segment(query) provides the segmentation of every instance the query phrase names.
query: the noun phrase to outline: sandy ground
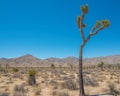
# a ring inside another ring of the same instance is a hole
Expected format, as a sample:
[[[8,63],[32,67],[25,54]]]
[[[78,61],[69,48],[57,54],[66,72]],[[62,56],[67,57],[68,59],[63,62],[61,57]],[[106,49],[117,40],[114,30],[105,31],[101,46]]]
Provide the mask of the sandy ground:
[[[11,72],[1,72],[0,75],[0,93],[6,92],[4,93],[9,93],[9,96],[15,96],[14,94],[15,90],[14,89],[16,85],[22,85],[25,91],[23,96],[75,96],[79,96],[79,88],[77,80],[78,80],[78,72],[74,71],[76,70],[70,71],[66,70],[62,70],[62,72],[57,71],[53,71],[55,72],[45,70],[44,72],[38,71],[37,72],[36,78],[37,84],[33,86],[29,85],[28,82],[28,73],[22,74],[20,71],[16,73]],[[86,94],[92,95],[95,94],[99,94],[99,96],[112,96],[114,95],[109,95],[110,91],[109,85],[112,84],[114,84],[115,88],[114,86],[115,90],[116,90],[120,92],[120,82],[119,78],[120,74],[119,72],[100,71],[92,71],[94,72],[89,72],[85,73],[85,77],[89,77],[89,78],[94,81],[90,81],[94,84],[96,81],[98,85],[94,86],[93,87],[91,83],[90,85],[88,81],[88,85],[85,85],[85,90]],[[76,85],[75,84],[76,89],[72,89],[61,87],[62,83],[63,83],[67,80],[72,80],[74,81]],[[59,95],[62,93],[67,93],[70,95]],[[14,75],[16,75],[17,74],[16,78]],[[39,94],[34,94],[37,93]],[[22,95],[17,95],[20,96]],[[116,95],[119,96],[120,96],[120,95]],[[54,92],[54,95],[53,94]]]

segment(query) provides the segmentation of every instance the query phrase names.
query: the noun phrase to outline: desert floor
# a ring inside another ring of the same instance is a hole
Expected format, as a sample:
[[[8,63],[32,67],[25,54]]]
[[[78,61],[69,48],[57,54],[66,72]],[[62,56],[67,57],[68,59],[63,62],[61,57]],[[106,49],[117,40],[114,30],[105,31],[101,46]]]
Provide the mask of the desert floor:
[[[46,69],[48,68],[41,68],[35,69],[37,73],[35,77],[36,77],[36,84],[34,85],[29,85],[28,82],[28,76],[29,76],[28,72],[29,68],[27,69],[19,69],[19,71],[17,72],[13,72],[11,68],[7,71],[1,71],[0,74],[0,96],[79,96],[79,86],[78,81],[79,83],[78,76],[78,71],[77,69],[73,69],[67,68],[68,69],[56,68],[57,69],[52,68]],[[105,70],[104,71],[98,70],[85,70],[83,74],[84,76],[85,93],[89,95],[94,95],[96,94],[98,96],[120,96],[119,94],[120,92],[120,75],[119,70],[115,71]],[[117,94],[119,95],[116,95]]]

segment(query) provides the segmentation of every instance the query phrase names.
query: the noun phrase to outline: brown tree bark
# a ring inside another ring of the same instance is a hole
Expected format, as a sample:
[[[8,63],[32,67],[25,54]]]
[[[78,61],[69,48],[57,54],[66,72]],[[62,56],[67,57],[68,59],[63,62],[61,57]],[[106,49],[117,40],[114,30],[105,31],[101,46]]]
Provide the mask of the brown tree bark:
[[[83,45],[81,45],[80,48],[79,61],[79,85],[80,89],[79,87],[80,91],[79,89],[80,93],[79,91],[79,96],[85,96],[84,87],[83,77],[83,73],[82,68],[83,70],[82,66],[83,65],[82,62],[83,53],[82,55],[83,49]]]

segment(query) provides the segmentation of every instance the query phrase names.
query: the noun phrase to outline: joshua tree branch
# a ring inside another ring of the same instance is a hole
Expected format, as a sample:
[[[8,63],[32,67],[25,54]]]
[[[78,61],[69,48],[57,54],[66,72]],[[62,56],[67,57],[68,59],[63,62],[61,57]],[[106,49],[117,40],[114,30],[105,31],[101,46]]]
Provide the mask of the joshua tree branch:
[[[79,26],[81,35],[82,37],[83,43],[85,40],[85,38],[83,30],[83,22],[85,14],[83,12],[82,14],[80,24]]]
[[[96,26],[93,26],[93,27],[90,32],[91,35],[95,30],[96,28]]]
[[[103,25],[102,27],[98,28],[95,32],[91,31],[91,32],[88,36],[83,43],[83,47],[91,37],[97,34],[100,30],[104,29]],[[94,26],[93,29],[91,30],[96,30],[94,28],[95,28]]]
[[[92,36],[97,34],[100,30],[104,29],[103,25],[102,27],[101,27],[94,32],[93,31]]]

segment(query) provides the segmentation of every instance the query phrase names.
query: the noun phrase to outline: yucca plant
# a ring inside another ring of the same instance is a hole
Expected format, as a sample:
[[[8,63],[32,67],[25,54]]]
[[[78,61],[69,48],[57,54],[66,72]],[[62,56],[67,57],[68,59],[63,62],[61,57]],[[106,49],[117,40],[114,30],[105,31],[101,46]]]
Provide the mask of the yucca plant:
[[[17,68],[13,68],[13,72],[18,72],[20,70]]]
[[[104,69],[103,70],[104,66],[104,62],[102,60],[99,64],[98,62],[98,67],[102,68],[101,69],[102,72]]]
[[[29,74],[28,81],[29,85],[35,85],[36,83],[36,77],[35,79],[36,74],[36,70],[32,69],[30,71],[29,69],[28,76]]]

